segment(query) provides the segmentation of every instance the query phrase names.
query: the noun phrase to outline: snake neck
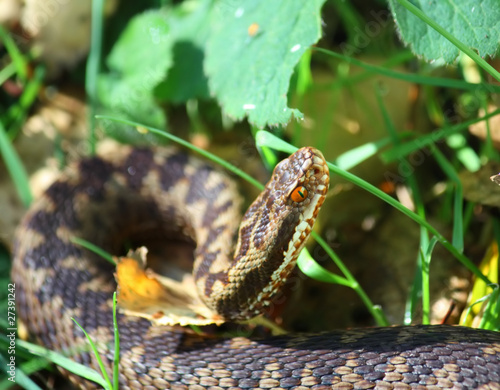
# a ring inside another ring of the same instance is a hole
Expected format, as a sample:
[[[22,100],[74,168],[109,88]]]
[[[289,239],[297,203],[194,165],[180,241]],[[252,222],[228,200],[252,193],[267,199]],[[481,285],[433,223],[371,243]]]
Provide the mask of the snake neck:
[[[272,302],[296,264],[297,259],[310,234],[320,208],[324,201],[329,183],[328,167],[321,153],[313,148],[302,148],[276,167],[270,180],[263,191],[247,210],[240,225],[236,247],[233,260],[226,259],[228,266],[222,267],[223,260],[219,261],[219,269],[198,268],[198,272],[197,285],[200,293],[207,305],[227,320],[245,320],[261,314]],[[293,192],[297,189],[305,188],[304,197],[297,200]]]

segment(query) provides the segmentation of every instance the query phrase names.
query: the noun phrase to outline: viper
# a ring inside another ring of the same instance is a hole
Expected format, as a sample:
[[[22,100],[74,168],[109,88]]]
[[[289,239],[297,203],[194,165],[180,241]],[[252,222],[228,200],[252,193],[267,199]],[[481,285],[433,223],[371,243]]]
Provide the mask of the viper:
[[[75,318],[97,343],[106,367],[110,375],[114,358],[112,296],[115,290],[114,267],[75,243],[73,237],[82,238],[114,254],[122,253],[128,248],[146,245],[152,255],[185,253],[194,264],[193,274],[198,294],[203,302],[227,321],[237,321],[255,316],[273,305],[273,299],[295,265],[298,255],[305,244],[328,190],[329,180],[328,168],[322,154],[314,148],[303,148],[278,164],[264,190],[241,219],[238,214],[241,204],[236,185],[228,176],[204,161],[174,149],[152,150],[125,147],[109,156],[84,159],[66,170],[29,209],[17,231],[13,248],[12,279],[16,286],[16,297],[19,315],[33,337],[48,348],[69,354],[76,361],[98,369],[95,356],[88,351],[86,337],[70,318]],[[500,389],[500,336],[497,332],[450,326],[418,326],[358,329],[311,334],[295,334],[256,339],[198,334],[180,327],[153,326],[149,320],[119,313],[120,353],[120,389],[221,389],[225,388],[346,389],[476,388]],[[81,388],[96,388],[94,384],[72,374],[66,374]]]

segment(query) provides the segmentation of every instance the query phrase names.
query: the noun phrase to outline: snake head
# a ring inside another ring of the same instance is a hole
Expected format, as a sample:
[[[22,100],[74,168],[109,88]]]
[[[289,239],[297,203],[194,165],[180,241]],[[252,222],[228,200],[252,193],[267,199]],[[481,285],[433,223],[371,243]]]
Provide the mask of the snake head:
[[[280,162],[275,168],[272,178],[266,186],[267,197],[265,210],[269,210],[271,216],[270,223],[272,227],[274,244],[270,250],[278,253],[269,253],[269,258],[274,258],[283,255],[283,263],[280,268],[289,266],[293,267],[301,250],[304,246],[309,236],[320,209],[325,199],[329,185],[329,171],[325,159],[320,151],[311,147],[305,147],[297,151],[288,158]],[[279,278],[286,278],[287,273],[282,272]]]
[[[273,172],[272,178],[266,186],[270,193],[275,195],[273,198],[281,205],[280,199],[287,204],[297,208],[301,212],[310,206],[317,211],[321,205],[327,192],[329,184],[329,171],[322,153],[317,149],[310,147],[305,147],[298,150],[288,158],[281,161],[275,168]],[[316,200],[320,201],[319,207],[316,207]]]

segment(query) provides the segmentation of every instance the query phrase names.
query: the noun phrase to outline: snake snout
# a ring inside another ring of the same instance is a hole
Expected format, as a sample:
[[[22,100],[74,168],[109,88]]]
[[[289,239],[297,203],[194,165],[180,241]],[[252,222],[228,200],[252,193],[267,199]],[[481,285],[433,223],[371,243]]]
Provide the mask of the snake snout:
[[[330,178],[329,177],[329,169],[326,161],[321,151],[312,147],[306,147],[299,150],[295,153],[303,159],[304,159],[302,168],[304,173],[304,182],[307,183],[306,187],[311,193],[311,197],[315,194],[322,196],[325,196],[328,190]]]

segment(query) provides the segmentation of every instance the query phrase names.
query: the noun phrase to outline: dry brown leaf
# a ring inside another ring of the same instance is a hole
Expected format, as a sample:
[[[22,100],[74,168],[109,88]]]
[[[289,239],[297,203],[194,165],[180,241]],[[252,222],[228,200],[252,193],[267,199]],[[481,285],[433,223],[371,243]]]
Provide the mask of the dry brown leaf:
[[[129,252],[127,256],[115,259],[117,263],[115,276],[118,286],[118,305],[124,314],[143,317],[158,325],[197,325],[220,324],[224,322],[221,317],[206,306],[197,295],[194,279],[187,273],[182,282],[158,275],[146,267],[147,262],[146,258],[147,250],[144,246],[134,251]]]

